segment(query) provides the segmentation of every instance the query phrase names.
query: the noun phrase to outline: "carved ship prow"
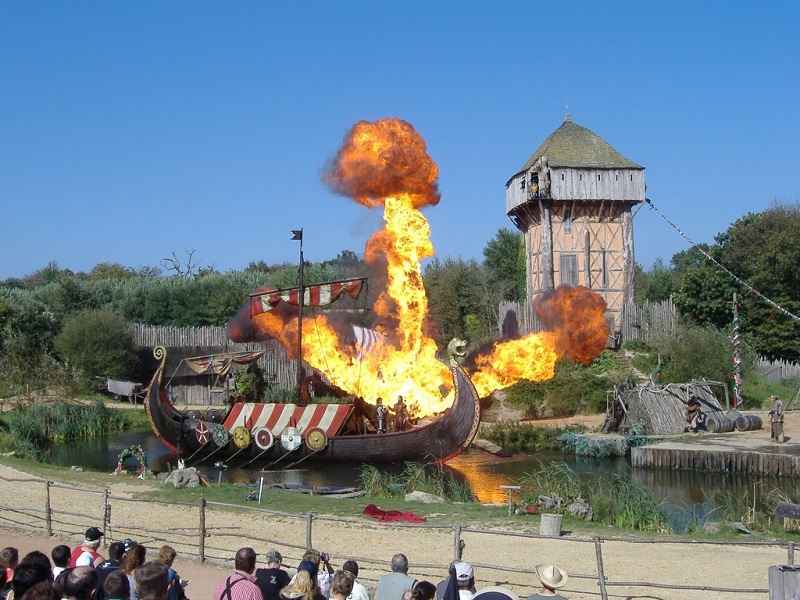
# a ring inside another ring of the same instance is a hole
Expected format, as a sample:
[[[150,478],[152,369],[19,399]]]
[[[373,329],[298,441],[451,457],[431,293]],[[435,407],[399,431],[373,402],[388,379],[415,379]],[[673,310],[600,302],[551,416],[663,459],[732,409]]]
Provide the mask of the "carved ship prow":
[[[195,410],[181,411],[172,405],[164,388],[165,382],[166,349],[160,346],[153,351],[160,363],[146,392],[145,406],[152,429],[169,447],[179,450],[180,456],[199,463],[204,459],[226,460],[256,467],[269,463],[284,466],[306,460],[337,462],[394,462],[398,461],[429,462],[444,462],[456,456],[466,449],[475,437],[480,423],[481,411],[478,395],[468,375],[460,365],[450,365],[455,389],[453,405],[432,422],[400,431],[384,433],[363,433],[363,419],[375,408],[361,399],[339,404],[306,404],[236,402],[223,412],[213,409],[203,412]]]

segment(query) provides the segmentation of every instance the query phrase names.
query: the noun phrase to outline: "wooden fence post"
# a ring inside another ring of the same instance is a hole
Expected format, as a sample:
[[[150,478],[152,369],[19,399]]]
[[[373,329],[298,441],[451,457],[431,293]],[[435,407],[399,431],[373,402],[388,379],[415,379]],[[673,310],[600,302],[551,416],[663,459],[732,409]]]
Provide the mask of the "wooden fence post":
[[[47,481],[45,484],[45,511],[46,529],[48,537],[50,537],[53,535],[52,528],[52,518],[50,496],[50,487],[53,482]]]
[[[313,548],[312,539],[312,533],[313,513],[307,513],[306,522],[306,549],[310,549]]]
[[[110,507],[108,503],[110,491],[107,489],[104,490],[103,498],[102,531],[105,533],[110,522]]]
[[[794,565],[794,560],[795,542],[791,541],[788,544],[788,565]]]
[[[601,541],[599,536],[593,536],[595,546],[598,574],[598,579],[600,590],[601,600],[608,600],[608,597],[605,585],[605,579],[601,546]]]
[[[463,546],[462,545],[461,535],[462,531],[462,525],[457,525],[454,529],[454,560],[459,561],[461,560]]]
[[[202,495],[199,500],[199,544],[198,542],[199,560],[201,563],[205,562],[205,541],[206,529],[205,514],[206,500]]]

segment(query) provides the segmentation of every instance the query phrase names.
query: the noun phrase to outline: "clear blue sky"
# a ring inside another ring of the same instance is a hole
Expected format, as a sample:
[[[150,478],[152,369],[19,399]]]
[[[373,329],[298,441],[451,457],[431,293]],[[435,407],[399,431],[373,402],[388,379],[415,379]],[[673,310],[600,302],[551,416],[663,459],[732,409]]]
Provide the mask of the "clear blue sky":
[[[567,101],[574,121],[594,131],[625,156],[644,166],[649,198],[695,241],[708,242],[746,212],[764,210],[775,198],[792,201],[800,197],[800,2],[558,2],[518,1],[125,2],[5,0],[0,5],[0,279],[25,276],[56,260],[62,268],[85,272],[101,261],[134,267],[158,265],[162,258],[194,249],[196,262],[222,271],[245,268],[250,261],[296,262],[298,250],[289,230],[305,228],[305,258],[317,263],[347,248],[361,254],[367,236],[382,225],[381,214],[329,193],[318,176],[354,122],[397,116],[415,125],[440,169],[441,204],[426,209],[437,254],[482,259],[482,249],[500,227],[512,227],[504,213],[504,186],[545,138],[563,122]],[[689,246],[646,206],[634,219],[637,261],[648,268],[657,257],[668,258]]]

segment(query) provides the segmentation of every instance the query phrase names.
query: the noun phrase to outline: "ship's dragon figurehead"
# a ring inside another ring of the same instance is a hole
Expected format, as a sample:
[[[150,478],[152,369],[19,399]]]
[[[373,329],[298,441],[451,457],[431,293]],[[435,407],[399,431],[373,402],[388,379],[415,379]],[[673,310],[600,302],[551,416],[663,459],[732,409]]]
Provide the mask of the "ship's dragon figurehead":
[[[458,338],[453,338],[448,345],[448,357],[450,366],[455,368],[461,365],[464,361],[466,357],[466,352],[467,342]]]

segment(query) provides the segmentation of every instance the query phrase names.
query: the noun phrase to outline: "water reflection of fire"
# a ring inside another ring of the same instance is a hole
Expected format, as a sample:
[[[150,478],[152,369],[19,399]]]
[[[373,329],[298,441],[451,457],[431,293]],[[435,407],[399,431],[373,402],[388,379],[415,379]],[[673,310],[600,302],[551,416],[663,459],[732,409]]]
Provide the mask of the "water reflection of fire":
[[[303,316],[303,358],[334,385],[373,402],[380,396],[392,404],[396,395],[403,395],[413,416],[420,417],[441,412],[452,404],[452,380],[448,367],[436,358],[437,345],[425,332],[427,304],[420,263],[433,254],[429,225],[419,209],[439,203],[438,168],[426,151],[425,141],[410,124],[395,118],[357,124],[351,129],[323,178],[335,193],[348,196],[365,206],[384,209],[384,228],[372,235],[366,244],[365,259],[373,269],[381,271],[386,283],[373,306],[375,321],[373,327],[385,340],[364,353],[359,364],[354,361],[356,350],[344,341],[342,329],[324,315]],[[479,359],[472,378],[481,397],[521,379],[542,380],[552,377],[556,361],[564,356],[588,363],[603,350],[609,330],[603,318],[605,302],[586,288],[560,288],[536,304],[537,315],[552,330],[501,343]],[[293,357],[297,346],[297,310],[285,307],[251,317],[244,308],[229,326],[231,340],[278,338]]]

